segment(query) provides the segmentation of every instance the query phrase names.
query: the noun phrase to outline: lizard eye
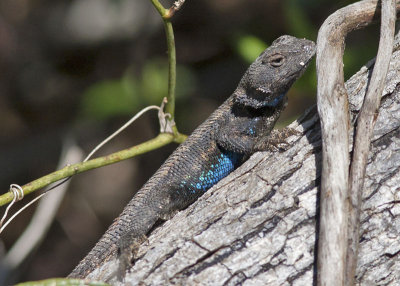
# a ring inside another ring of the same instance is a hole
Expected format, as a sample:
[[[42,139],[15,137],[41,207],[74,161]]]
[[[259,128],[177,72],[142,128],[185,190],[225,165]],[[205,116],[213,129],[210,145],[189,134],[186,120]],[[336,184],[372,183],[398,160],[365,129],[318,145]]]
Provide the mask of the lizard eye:
[[[270,58],[270,62],[271,66],[275,67],[279,67],[280,66],[284,63],[285,59],[285,57],[283,55],[277,54],[275,55],[274,55]]]

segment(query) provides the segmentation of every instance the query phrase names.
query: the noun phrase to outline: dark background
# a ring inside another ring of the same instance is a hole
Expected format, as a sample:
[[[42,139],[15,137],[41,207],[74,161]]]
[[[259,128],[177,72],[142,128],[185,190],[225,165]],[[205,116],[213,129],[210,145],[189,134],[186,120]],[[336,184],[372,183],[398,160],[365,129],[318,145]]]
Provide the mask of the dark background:
[[[142,108],[151,104],[159,105],[167,90],[167,59],[164,30],[159,16],[148,0],[0,0],[0,189],[5,193],[11,183],[25,184],[54,170],[59,160],[62,142],[72,137],[86,153]],[[276,38],[284,34],[316,40],[318,28],[332,12],[354,1],[312,0],[187,0],[182,9],[173,18],[175,33],[178,69],[176,109],[176,121],[180,131],[188,134],[233,92],[244,71],[256,56]],[[171,145],[127,161],[75,176],[47,236],[41,245],[16,273],[20,281],[66,276],[89,250],[135,192],[156,170],[177,145]],[[346,79],[376,54],[379,27],[375,25],[360,32],[353,33],[348,40],[345,55],[345,69]],[[316,75],[314,62],[308,71],[289,93],[289,105],[280,122],[281,127],[291,122],[315,102]],[[120,150],[154,137],[159,129],[156,111],[146,115],[96,155],[103,155]],[[34,207],[30,207],[11,224],[1,236],[4,253],[21,234],[34,211]],[[166,7],[173,1],[164,1]]]

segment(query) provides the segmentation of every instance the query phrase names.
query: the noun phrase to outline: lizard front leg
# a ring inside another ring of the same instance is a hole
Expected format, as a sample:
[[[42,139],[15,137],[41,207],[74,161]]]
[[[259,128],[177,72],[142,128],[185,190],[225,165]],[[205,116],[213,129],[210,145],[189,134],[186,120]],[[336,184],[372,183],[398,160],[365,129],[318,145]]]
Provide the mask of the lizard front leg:
[[[262,130],[262,117],[251,117],[251,115],[246,114],[247,109],[243,109],[238,111],[242,113],[240,117],[234,111],[230,114],[229,114],[225,120],[221,125],[216,135],[216,142],[218,146],[227,151],[233,152],[235,153],[249,155],[254,152],[254,148],[257,141],[257,137],[259,137]],[[234,107],[233,110],[237,110]]]
[[[249,154],[253,151],[255,144],[255,138],[254,136],[236,132],[231,132],[230,134],[227,132],[223,132],[219,133],[216,140],[217,144],[225,150],[228,151],[240,154]]]

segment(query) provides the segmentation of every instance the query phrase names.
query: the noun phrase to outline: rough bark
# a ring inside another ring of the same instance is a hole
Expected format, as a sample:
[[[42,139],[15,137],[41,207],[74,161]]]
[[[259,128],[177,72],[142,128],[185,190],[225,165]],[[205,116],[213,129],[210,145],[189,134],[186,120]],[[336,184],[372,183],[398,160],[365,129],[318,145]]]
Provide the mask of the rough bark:
[[[285,152],[264,152],[255,154],[240,168],[211,189],[195,203],[153,231],[148,240],[139,250],[140,257],[125,278],[125,284],[134,285],[238,285],[312,285],[315,281],[315,269],[318,219],[317,214],[321,167],[321,135],[318,115],[315,107],[291,125],[304,135],[291,137],[291,147]],[[356,281],[357,285],[398,285],[400,278],[400,89],[400,44],[397,36],[371,146],[365,178],[361,219],[361,233],[359,259]],[[354,123],[361,105],[371,71],[371,64],[363,68],[346,83],[350,106],[352,123]],[[117,261],[110,261],[92,273],[88,278],[106,280],[112,275]],[[118,284],[112,277],[109,283]]]

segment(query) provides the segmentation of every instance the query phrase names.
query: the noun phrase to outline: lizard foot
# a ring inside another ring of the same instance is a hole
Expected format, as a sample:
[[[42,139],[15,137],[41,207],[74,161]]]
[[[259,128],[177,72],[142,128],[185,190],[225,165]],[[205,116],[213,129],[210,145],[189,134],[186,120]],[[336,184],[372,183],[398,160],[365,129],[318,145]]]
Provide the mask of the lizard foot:
[[[148,238],[144,235],[134,235],[133,233],[129,233],[122,236],[118,242],[118,254],[119,258],[118,275],[118,281],[122,281],[124,276],[126,272],[130,267],[134,265],[135,260],[139,246]]]
[[[271,151],[275,152],[278,151],[282,152],[287,150],[290,148],[291,144],[286,141],[287,138],[294,135],[298,136],[302,134],[302,133],[292,128],[287,127],[281,130],[272,130],[268,137],[257,145],[256,147],[256,151]]]

